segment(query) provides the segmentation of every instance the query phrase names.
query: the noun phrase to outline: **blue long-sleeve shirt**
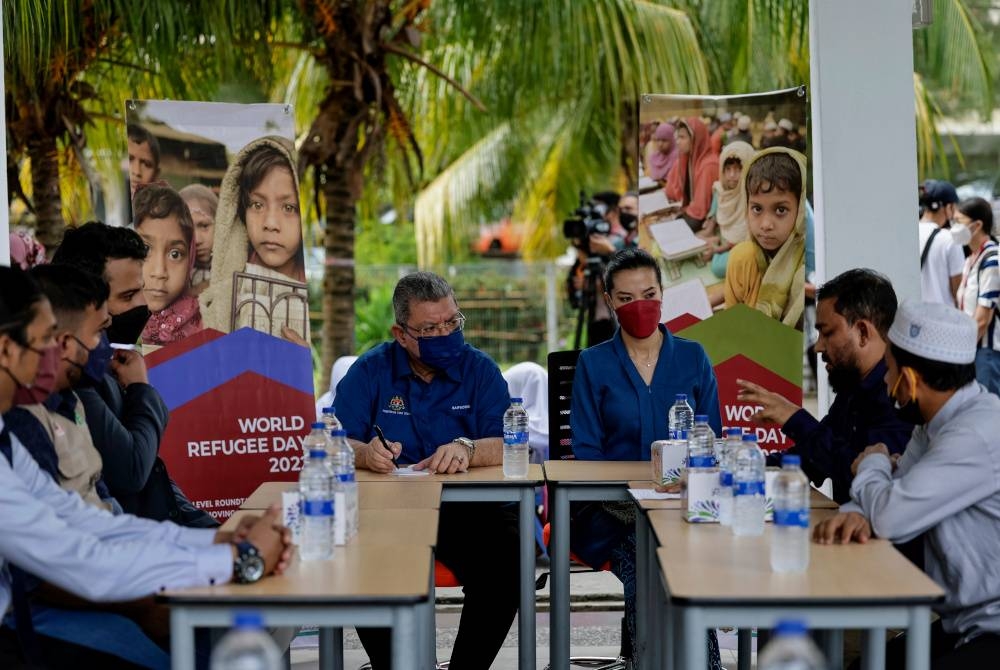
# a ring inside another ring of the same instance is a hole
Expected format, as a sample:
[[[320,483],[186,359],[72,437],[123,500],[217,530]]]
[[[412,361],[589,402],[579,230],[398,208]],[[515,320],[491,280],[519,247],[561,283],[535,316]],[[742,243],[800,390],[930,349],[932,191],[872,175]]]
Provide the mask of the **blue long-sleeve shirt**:
[[[870,445],[884,443],[891,453],[903,453],[914,427],[898,418],[884,383],[886,364],[881,360],[855,388],[839,392],[825,417],[819,421],[801,408],[785,424],[781,430],[796,443],[787,453],[799,454],[802,459],[802,468],[811,479],[819,485],[827,476],[833,481],[833,499],[841,504],[849,501],[852,478],[851,466],[856,457]]]
[[[669,437],[668,414],[677,394],[685,393],[696,414],[706,414],[716,435],[721,431],[717,383],[712,366],[702,346],[698,343],[671,335],[664,326],[659,325],[663,340],[651,383],[647,387],[628,355],[619,330],[611,340],[582,351],[578,361],[574,379],[570,417],[574,455],[581,460],[649,460],[651,442]]]

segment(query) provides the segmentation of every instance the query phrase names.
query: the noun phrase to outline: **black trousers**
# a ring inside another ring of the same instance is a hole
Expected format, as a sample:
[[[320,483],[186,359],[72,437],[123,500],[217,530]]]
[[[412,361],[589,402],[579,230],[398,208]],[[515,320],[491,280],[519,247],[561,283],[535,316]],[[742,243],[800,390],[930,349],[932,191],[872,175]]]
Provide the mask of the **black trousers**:
[[[436,558],[451,570],[463,585],[464,603],[458,631],[450,661],[452,670],[488,670],[500,649],[511,627],[519,605],[519,540],[517,520],[517,506],[494,503],[450,503],[441,504]],[[389,670],[391,655],[389,629],[358,629],[359,637],[371,661],[373,670]]]
[[[930,664],[931,670],[966,670],[976,668],[991,668],[996,667],[1000,652],[1000,634],[981,634],[960,647],[954,647],[961,636],[957,634],[950,634],[944,631],[940,619],[931,625],[931,637]],[[906,638],[905,633],[889,641],[886,647],[886,670],[905,670],[908,666],[906,659]],[[850,670],[857,670],[861,665],[859,659],[850,665]]]
[[[102,653],[95,650],[35,633],[41,657],[40,663],[35,664],[27,662],[22,653],[15,631],[5,626],[0,626],[0,668],[7,670],[35,670],[69,668],[100,668],[110,670],[131,670],[139,667],[115,656]]]

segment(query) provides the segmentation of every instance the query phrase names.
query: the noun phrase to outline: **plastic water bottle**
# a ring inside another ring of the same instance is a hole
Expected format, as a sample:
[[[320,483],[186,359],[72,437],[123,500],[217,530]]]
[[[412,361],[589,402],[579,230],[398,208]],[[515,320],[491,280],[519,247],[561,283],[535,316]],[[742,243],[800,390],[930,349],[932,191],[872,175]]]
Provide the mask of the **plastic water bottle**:
[[[303,561],[330,559],[333,555],[334,547],[334,525],[336,482],[335,475],[326,462],[326,451],[321,448],[310,450],[308,459],[300,474],[299,486],[302,510],[300,554]]]
[[[763,534],[765,515],[765,459],[756,442],[756,435],[743,435],[741,444],[735,455],[734,462],[734,504],[732,528],[735,536],[754,536]]]
[[[311,433],[303,440],[303,447],[304,455],[308,458],[311,451],[319,449],[326,451],[328,448],[328,441],[327,434],[325,430],[325,423],[321,422],[313,422],[311,425]]]
[[[719,506],[719,521],[722,526],[732,526],[734,498],[733,491],[733,458],[742,441],[742,428],[730,428],[725,431],[726,437],[720,448],[718,456],[719,476],[719,486],[717,494]]]
[[[668,416],[668,426],[670,439],[680,439],[680,431],[685,430],[689,431],[693,428],[694,418],[694,412],[692,408],[688,403],[686,394],[677,394],[675,400],[674,404],[669,411]]]
[[[346,437],[346,431],[342,429],[333,429],[330,433],[330,446],[327,460],[337,478],[339,484],[335,496],[336,524],[343,524],[342,532],[338,526],[337,533],[338,539],[337,544],[343,544],[357,534],[359,517],[358,504],[358,489],[355,473],[354,451]]]
[[[511,399],[511,405],[505,413],[503,419],[503,473],[506,478],[522,479],[527,477],[529,461],[528,435],[528,424],[529,418],[527,412],[524,408],[522,398],[516,397]]]
[[[805,570],[809,561],[809,509],[810,487],[808,480],[800,468],[800,459],[799,455],[785,454],[782,459],[782,469],[775,479],[773,486],[774,514],[774,526],[771,540],[770,559],[771,567],[774,572],[799,572]]]
[[[716,465],[714,450],[715,435],[708,423],[708,415],[696,415],[694,419],[694,425],[688,436],[688,468],[711,468]]]
[[[760,653],[757,664],[758,670],[825,670],[828,666],[825,658],[807,634],[806,625],[800,620],[783,620],[778,622],[772,632],[772,639]]]
[[[335,406],[330,406],[322,409],[322,421],[327,432],[343,428],[341,423],[335,414]]]
[[[234,628],[225,634],[212,651],[210,661],[211,670],[279,670],[282,666],[282,655],[275,642],[264,628],[262,617],[257,612],[238,612],[234,618]]]

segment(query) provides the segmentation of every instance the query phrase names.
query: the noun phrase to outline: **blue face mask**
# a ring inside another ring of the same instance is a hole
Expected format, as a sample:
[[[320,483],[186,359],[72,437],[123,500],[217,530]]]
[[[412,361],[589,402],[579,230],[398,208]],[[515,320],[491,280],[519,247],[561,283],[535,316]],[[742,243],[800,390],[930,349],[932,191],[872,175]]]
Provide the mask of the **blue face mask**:
[[[461,357],[465,347],[463,331],[457,330],[448,335],[422,338],[417,339],[420,361],[434,369],[445,370],[458,361]]]
[[[114,351],[110,344],[106,333],[102,331],[100,341],[97,346],[92,349],[87,348],[78,338],[75,338],[82,348],[88,351],[88,357],[84,365],[69,361],[81,369],[85,378],[84,383],[99,383],[104,377],[109,367]]]

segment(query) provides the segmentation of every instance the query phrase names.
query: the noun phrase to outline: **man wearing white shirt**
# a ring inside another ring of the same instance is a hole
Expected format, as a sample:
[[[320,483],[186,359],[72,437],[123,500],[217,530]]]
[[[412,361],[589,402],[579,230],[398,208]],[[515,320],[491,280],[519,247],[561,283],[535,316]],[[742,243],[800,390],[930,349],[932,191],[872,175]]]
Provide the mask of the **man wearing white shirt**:
[[[253,581],[285,567],[290,556],[288,531],[279,526],[277,509],[270,510],[237,537],[212,530],[183,528],[168,522],[154,522],[127,515],[114,516],[85,504],[78,494],[63,491],[39,468],[17,439],[6,430],[0,417],[0,525],[0,613],[6,613],[15,598],[8,562],[76,595],[94,601],[126,600],[148,596],[162,590],[236,581]],[[46,350],[54,345],[55,320],[51,307],[33,280],[20,270],[0,266],[0,416],[10,408],[16,388],[30,388]],[[43,663],[54,658],[66,658],[65,646],[50,638],[38,640],[22,625],[20,640]],[[16,655],[12,632],[7,628],[0,629],[0,667],[16,667],[24,661]],[[87,665],[86,649],[76,648],[71,653],[78,664]]]
[[[921,186],[919,203],[922,211],[919,227],[919,241],[922,301],[956,306],[956,293],[960,283],[965,260],[962,248],[954,243],[947,229],[955,212],[955,205],[958,201],[957,193],[953,185],[945,181],[927,180]]]

